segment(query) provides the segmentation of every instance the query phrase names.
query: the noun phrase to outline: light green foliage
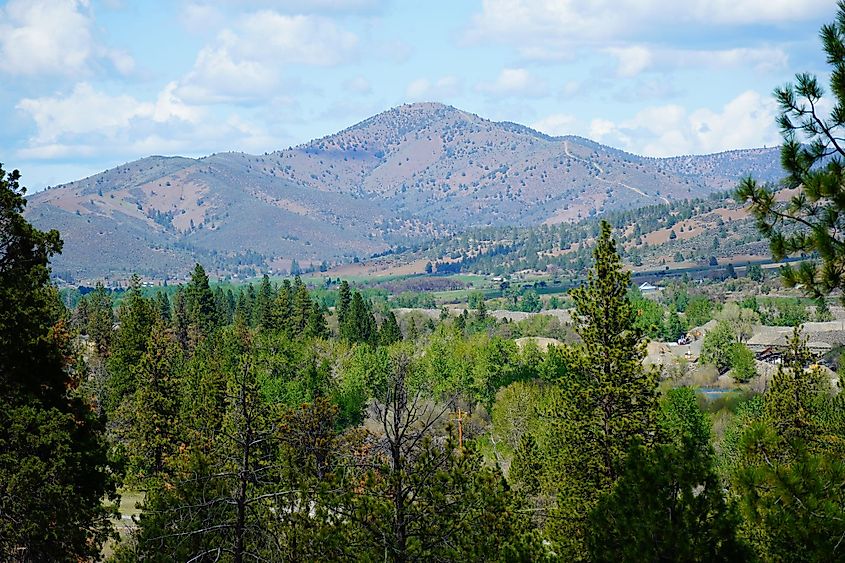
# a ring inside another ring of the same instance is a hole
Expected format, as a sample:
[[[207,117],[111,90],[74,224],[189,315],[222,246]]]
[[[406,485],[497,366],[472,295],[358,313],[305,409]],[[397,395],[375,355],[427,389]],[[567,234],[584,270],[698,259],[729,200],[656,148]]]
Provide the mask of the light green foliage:
[[[746,382],[757,375],[754,353],[743,343],[737,342],[732,345],[730,349],[730,365],[732,377],[739,382]]]
[[[537,313],[542,310],[542,303],[536,291],[530,290],[526,291],[519,304],[520,311]]]
[[[522,441],[526,434],[538,435],[542,433],[542,419],[541,415],[548,400],[548,393],[542,384],[536,381],[518,381],[504,387],[497,392],[492,411],[493,433],[497,442],[510,451],[515,451]]]
[[[712,304],[708,298],[703,296],[691,297],[685,309],[687,324],[690,327],[698,327],[703,325],[709,321],[712,317]]]
[[[738,343],[736,333],[731,325],[724,321],[719,321],[714,328],[705,334],[702,345],[699,362],[704,363],[709,363],[713,364],[718,368],[720,372],[724,372],[731,367],[734,344]]]
[[[671,342],[676,341],[687,333],[687,325],[677,312],[673,310],[669,314],[666,319],[663,329],[662,339]]]
[[[734,302],[730,302],[725,304],[716,316],[717,319],[726,323],[731,326],[739,342],[746,342],[752,335],[753,325],[759,323],[759,316],[752,308],[745,308]]]
[[[810,319],[805,305],[801,300],[793,298],[770,298],[763,300],[759,300],[760,319],[762,324],[773,326],[784,326],[797,327]]]
[[[633,290],[629,297],[636,316],[635,324],[649,339],[659,339],[665,333],[664,316],[665,310],[660,304],[653,300],[643,297],[641,293],[637,290]]]
[[[815,315],[815,322],[828,322],[834,320],[834,317],[825,299],[821,298],[816,300]]]

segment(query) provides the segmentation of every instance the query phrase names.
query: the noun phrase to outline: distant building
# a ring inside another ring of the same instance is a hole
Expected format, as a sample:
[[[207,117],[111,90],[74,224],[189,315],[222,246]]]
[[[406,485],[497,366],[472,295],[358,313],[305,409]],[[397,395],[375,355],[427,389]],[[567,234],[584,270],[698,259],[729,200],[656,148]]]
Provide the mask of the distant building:
[[[639,291],[643,294],[655,293],[660,291],[664,288],[657,286],[653,285],[648,282],[644,282],[638,286]]]

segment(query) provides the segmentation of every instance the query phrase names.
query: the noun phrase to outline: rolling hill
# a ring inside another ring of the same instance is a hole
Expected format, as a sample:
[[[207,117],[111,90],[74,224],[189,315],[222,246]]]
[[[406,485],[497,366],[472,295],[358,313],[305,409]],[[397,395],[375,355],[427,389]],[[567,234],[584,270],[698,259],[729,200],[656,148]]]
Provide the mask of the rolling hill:
[[[214,276],[252,275],[261,270],[286,271],[294,258],[300,265],[347,262],[396,247],[451,235],[473,228],[568,223],[599,214],[681,201],[730,189],[742,175],[750,173],[763,180],[776,180],[780,175],[778,149],[750,149],[703,156],[685,156],[662,159],[640,157],[575,136],[551,137],[515,123],[490,121],[452,107],[430,102],[395,107],[335,134],[270,154],[221,153],[198,159],[152,156],[29,196],[27,217],[40,228],[58,228],[66,242],[64,254],[54,260],[54,274],[68,282],[125,279],[132,271],[153,279],[186,274],[196,260],[205,264]]]

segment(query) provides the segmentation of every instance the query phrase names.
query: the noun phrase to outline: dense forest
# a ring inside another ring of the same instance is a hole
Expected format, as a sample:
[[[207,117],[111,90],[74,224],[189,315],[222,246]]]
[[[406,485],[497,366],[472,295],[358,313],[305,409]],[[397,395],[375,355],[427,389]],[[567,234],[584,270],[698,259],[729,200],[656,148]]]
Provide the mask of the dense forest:
[[[480,298],[472,311],[409,324],[341,282],[328,309],[298,278],[223,291],[213,289],[201,265],[176,293],[145,296],[136,280],[115,307],[108,292],[99,287],[68,310],[49,280],[49,257],[62,250],[59,234],[35,230],[22,218],[23,194],[17,172],[0,176],[2,255],[0,259],[0,401],[0,559],[14,561],[78,561],[106,556],[112,561],[460,561],[628,561],[815,560],[841,557],[845,514],[845,399],[813,364],[798,330],[767,391],[741,402],[718,437],[694,390],[661,378],[659,371],[643,364],[647,336],[609,222],[596,232],[586,281],[570,293],[574,313],[563,344],[544,349],[507,338]],[[127,525],[114,521],[119,495],[137,493],[139,514]]]

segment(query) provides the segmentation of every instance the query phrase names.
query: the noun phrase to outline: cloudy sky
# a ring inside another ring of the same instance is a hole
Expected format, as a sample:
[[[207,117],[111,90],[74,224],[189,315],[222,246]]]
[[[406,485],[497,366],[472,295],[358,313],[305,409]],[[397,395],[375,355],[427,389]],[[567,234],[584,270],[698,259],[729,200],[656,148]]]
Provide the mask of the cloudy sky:
[[[198,156],[229,150],[259,153],[283,148],[329,134],[395,105],[416,101],[441,101],[491,119],[517,121],[550,134],[577,134],[639,154],[658,156],[710,152],[778,143],[770,91],[800,71],[826,72],[817,29],[835,15],[834,0],[293,0],[221,0],[216,2],[171,0],[9,0],[0,7],[0,163],[22,171],[27,186],[36,189],[75,179],[150,154]]]

